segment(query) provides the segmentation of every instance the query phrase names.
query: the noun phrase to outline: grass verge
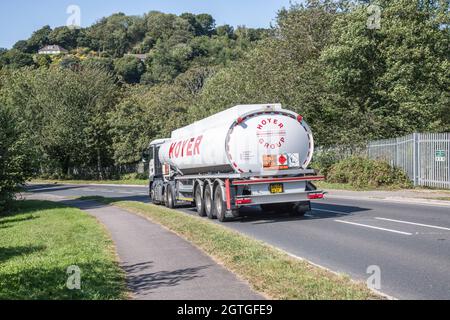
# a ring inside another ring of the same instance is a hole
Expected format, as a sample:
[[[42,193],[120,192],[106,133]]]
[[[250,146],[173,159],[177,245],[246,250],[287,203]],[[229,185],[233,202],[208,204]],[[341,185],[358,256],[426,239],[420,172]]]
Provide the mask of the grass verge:
[[[36,179],[31,181],[32,183],[47,184],[73,184],[77,185],[80,184],[84,185],[95,184],[106,184],[127,185],[140,185],[145,186],[149,184],[148,180],[135,179],[115,180],[104,180],[100,181],[94,180],[48,180]]]
[[[161,207],[135,202],[126,202],[96,197],[97,198],[81,198],[95,200],[115,205],[144,216],[176,233],[198,247],[217,261],[246,281],[256,290],[274,299],[289,300],[311,300],[324,299],[328,300],[341,299],[351,300],[356,299],[380,299],[380,297],[371,291],[363,284],[352,281],[348,276],[338,275],[304,261],[291,257],[283,252],[265,244],[240,234],[227,228],[197,217],[188,215]]]
[[[117,263],[112,242],[103,227],[93,218],[87,214],[77,209],[46,201],[21,201],[16,203],[15,211],[5,215],[0,215],[0,300],[12,299],[25,300],[53,300],[68,299],[73,300],[126,299],[126,293],[125,276]],[[69,275],[67,271],[69,266],[78,266],[81,271],[81,290],[69,290],[66,285]]]

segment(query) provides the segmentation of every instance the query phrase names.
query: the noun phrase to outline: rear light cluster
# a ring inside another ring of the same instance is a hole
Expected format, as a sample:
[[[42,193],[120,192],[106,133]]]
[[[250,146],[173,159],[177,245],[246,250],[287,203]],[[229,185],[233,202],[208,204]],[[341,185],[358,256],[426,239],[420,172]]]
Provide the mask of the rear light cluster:
[[[243,198],[241,199],[237,199],[236,201],[236,205],[245,205],[250,204],[252,203],[252,199],[248,198]]]
[[[313,194],[308,194],[308,198],[309,200],[322,199],[324,198],[324,194],[322,193],[311,193]]]

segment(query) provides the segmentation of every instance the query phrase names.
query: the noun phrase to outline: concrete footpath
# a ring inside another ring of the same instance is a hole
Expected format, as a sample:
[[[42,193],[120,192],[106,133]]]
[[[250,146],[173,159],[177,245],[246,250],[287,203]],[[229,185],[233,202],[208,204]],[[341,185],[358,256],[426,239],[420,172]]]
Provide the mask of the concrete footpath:
[[[84,210],[99,220],[108,230],[115,244],[121,267],[126,271],[127,284],[133,298],[139,300],[260,300],[265,298],[252,291],[248,284],[240,280],[232,273],[214,261],[208,256],[188,242],[160,226],[144,218],[119,208],[102,204],[92,201],[66,200],[60,199],[62,203]]]

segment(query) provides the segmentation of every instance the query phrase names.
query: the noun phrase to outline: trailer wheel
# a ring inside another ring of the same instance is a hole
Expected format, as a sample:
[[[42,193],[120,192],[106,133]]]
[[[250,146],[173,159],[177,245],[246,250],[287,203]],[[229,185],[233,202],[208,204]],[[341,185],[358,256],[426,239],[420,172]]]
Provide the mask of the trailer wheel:
[[[202,190],[200,185],[197,185],[195,191],[195,201],[198,214],[200,217],[204,217],[206,216],[205,207],[205,200],[203,196],[202,198]]]
[[[172,187],[169,186],[167,189],[166,196],[166,207],[170,209],[174,209],[175,207],[175,199],[173,194],[173,190]]]
[[[205,212],[208,218],[211,219],[215,219],[216,217],[214,213],[214,208],[212,195],[211,186],[209,185],[207,185],[204,192],[204,202]]]
[[[311,211],[311,203],[308,201],[304,202],[299,202],[295,204],[294,205],[291,210],[290,214],[291,216],[300,217],[304,217],[307,212]]]
[[[225,222],[227,221],[226,212],[226,204],[225,199],[222,188],[218,185],[215,190],[214,204],[217,217],[220,222]]]

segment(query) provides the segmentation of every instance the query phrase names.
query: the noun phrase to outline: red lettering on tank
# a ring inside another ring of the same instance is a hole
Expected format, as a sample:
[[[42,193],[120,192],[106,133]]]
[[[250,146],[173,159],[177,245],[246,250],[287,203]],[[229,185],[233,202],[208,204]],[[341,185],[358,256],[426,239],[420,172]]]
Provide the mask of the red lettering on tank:
[[[169,150],[169,157],[171,160],[174,156],[174,151],[176,144],[177,143],[172,143]]]
[[[203,139],[203,136],[199,136],[196,140],[195,142],[194,149],[194,155],[199,155],[200,153],[200,146]]]
[[[188,144],[186,152],[186,156],[191,157],[193,154],[192,150],[193,146],[193,142],[195,141],[195,138],[191,138],[193,139],[190,139]]]
[[[182,142],[178,142],[175,148],[175,157],[178,158],[180,157],[180,153],[182,144]]]
[[[203,139],[203,135],[198,137],[176,142],[171,144],[170,148],[169,149],[169,157],[170,159],[175,158],[179,158],[190,157],[201,154],[200,153],[200,147]]]
[[[270,138],[260,138],[259,143],[267,149],[274,149],[281,148],[286,141],[284,136],[286,132],[281,130],[279,131],[277,130],[282,129],[286,126],[278,119],[270,118],[262,119],[257,126],[257,131],[258,137],[266,136]],[[277,143],[273,143],[271,137],[275,137],[277,136],[281,136]]]
[[[185,153],[185,149],[187,144],[189,141],[190,140],[185,140],[183,143],[182,148],[182,152],[181,157],[184,157]]]

